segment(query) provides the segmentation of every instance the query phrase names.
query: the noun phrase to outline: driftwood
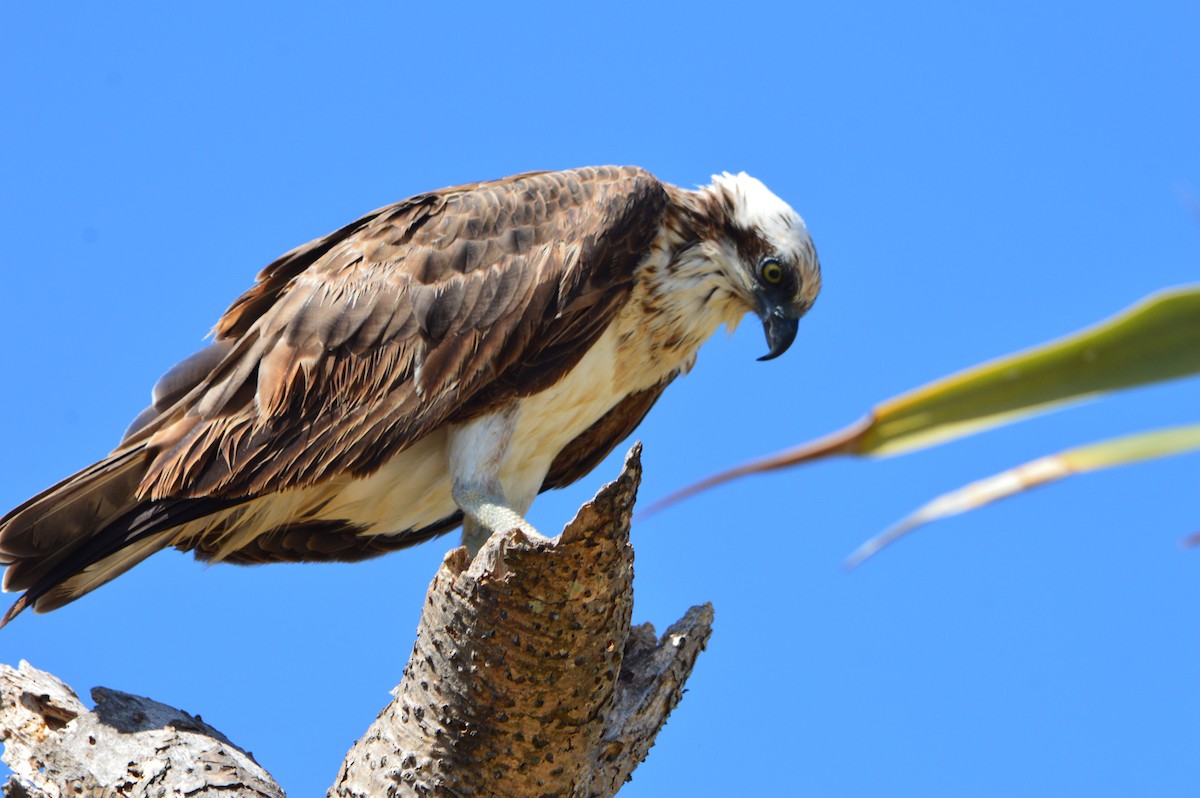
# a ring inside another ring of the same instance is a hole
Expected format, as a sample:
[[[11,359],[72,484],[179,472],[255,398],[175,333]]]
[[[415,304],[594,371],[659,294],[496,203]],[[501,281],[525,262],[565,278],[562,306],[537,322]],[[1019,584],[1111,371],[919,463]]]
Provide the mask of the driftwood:
[[[659,639],[649,624],[631,628],[633,557],[628,528],[640,475],[640,448],[634,446],[619,479],[603,488],[554,541],[513,532],[494,536],[471,563],[462,548],[448,554],[429,588],[412,654],[393,699],[347,755],[329,796],[613,796],[643,759],[682,693],[684,683],[711,632],[712,607],[694,607]],[[282,788],[244,752],[200,719],[150,700],[101,688],[92,690],[97,709],[88,711],[66,684],[22,662],[19,669],[0,665],[0,728],[5,746],[4,760],[15,772],[3,790],[7,796],[283,796]]]

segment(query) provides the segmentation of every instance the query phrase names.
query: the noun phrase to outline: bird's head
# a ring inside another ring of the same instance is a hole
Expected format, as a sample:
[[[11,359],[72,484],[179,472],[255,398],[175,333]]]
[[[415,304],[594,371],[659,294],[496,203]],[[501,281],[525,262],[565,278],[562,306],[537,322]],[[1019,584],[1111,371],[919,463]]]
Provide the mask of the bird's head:
[[[721,254],[716,260],[720,266],[729,298],[743,313],[747,310],[755,313],[763,324],[770,351],[759,360],[773,359],[788,349],[796,336],[798,321],[815,301],[821,286],[821,271],[816,251],[803,220],[794,210],[759,181],[743,172],[735,175],[727,172],[713,177],[712,185],[701,189],[718,212],[709,217],[719,222],[713,233]]]

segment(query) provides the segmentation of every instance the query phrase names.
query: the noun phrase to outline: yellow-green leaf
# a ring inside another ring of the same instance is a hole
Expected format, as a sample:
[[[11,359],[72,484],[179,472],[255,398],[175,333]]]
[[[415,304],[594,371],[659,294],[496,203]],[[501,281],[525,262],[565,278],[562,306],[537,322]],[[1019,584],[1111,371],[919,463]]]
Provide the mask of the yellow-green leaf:
[[[792,466],[835,454],[890,455],[961,437],[1065,403],[1116,390],[1200,373],[1200,286],[1188,286],[1157,293],[1108,320],[1076,334],[954,374],[880,404],[856,424],[832,435],[722,472],[674,494],[651,507],[650,512],[737,477]]]
[[[953,375],[879,405],[872,413],[874,420],[858,446],[858,453],[895,453],[962,436],[1066,402],[1134,386],[1200,373],[1200,285],[1156,293],[1111,319],[1073,335]]]
[[[853,568],[888,545],[917,528],[930,522],[966,512],[1019,493],[1069,476],[1150,459],[1171,456],[1200,448],[1200,425],[1189,425],[1120,437],[1079,447],[1034,460],[996,475],[972,483],[936,498],[858,548],[846,561],[847,567]]]

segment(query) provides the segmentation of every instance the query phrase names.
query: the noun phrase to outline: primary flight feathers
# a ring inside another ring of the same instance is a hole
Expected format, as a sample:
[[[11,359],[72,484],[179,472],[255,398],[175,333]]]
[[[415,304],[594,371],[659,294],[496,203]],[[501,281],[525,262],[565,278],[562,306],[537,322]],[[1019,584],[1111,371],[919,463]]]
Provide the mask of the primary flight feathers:
[[[3,589],[24,592],[0,625],[28,606],[44,612],[72,601],[169,545],[207,560],[236,562],[357,560],[402,548],[464,525],[464,541],[474,550],[493,532],[528,525],[523,516],[538,491],[567,485],[589,472],[637,426],[669,382],[692,365],[699,346],[722,324],[734,325],[749,311],[762,319],[771,358],[786,350],[821,284],[816,254],[801,218],[753,177],[724,174],[696,191],[679,190],[634,167],[598,167],[521,175],[422,194],[384,208],[286,254],[268,266],[217,322],[213,344],[170,370],[154,388],[152,401],[108,457],[46,490],[0,518],[0,561],[7,565]]]

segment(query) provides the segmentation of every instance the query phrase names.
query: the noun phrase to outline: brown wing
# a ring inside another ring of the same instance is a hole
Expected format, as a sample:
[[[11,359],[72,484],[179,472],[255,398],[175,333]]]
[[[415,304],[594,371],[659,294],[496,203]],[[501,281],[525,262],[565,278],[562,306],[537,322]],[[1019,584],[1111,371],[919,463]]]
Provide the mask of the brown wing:
[[[667,195],[656,179],[638,169],[607,167],[528,175],[422,195],[382,210],[281,258],[263,271],[257,285],[235,302],[216,327],[218,345],[229,349],[209,373],[159,416],[141,420],[128,442],[158,451],[139,488],[144,497],[236,497],[313,484],[340,473],[366,474],[437,426],[481,414],[510,399],[536,392],[557,381],[593,344],[631,289],[635,268],[655,236]]]

